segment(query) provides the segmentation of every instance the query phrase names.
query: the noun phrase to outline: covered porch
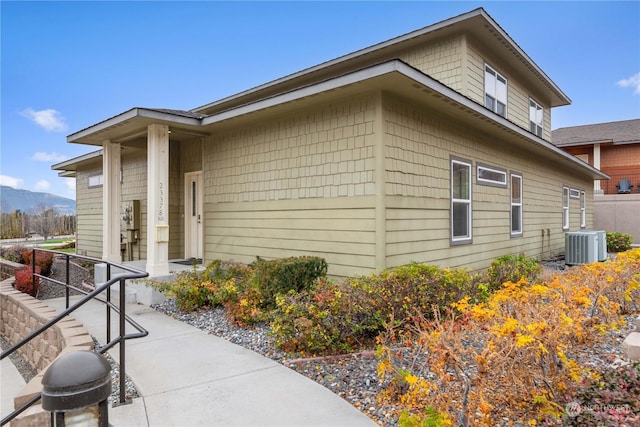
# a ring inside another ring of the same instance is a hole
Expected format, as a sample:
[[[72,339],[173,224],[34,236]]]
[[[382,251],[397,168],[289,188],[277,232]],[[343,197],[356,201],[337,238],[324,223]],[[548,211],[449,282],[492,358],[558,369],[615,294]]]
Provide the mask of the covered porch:
[[[97,146],[102,149],[88,155],[55,165],[61,176],[76,177],[78,199],[88,200],[80,192],[93,192],[93,205],[85,208],[94,212],[93,216],[83,213],[86,223],[82,234],[97,242],[91,250],[93,255],[114,263],[135,263],[136,267],[148,272],[151,277],[161,277],[188,267],[179,262],[190,258],[202,259],[203,249],[203,203],[202,148],[203,140],[207,135],[200,127],[200,116],[194,113],[169,110],[135,108],[68,136],[67,142]],[[87,170],[93,170],[81,180],[79,176]],[[93,161],[93,169],[85,167]]]

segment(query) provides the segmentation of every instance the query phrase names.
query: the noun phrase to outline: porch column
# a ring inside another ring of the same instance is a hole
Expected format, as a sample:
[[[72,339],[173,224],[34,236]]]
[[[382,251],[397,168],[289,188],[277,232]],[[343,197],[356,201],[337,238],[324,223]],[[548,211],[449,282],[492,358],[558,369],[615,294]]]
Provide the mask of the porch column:
[[[106,139],[103,143],[103,243],[102,258],[107,261],[117,263],[121,263],[120,240],[120,218],[121,196],[120,171],[121,171],[121,147],[119,143],[113,143]]]
[[[148,126],[147,137],[147,197],[148,201],[147,214],[147,259],[146,270],[150,276],[160,276],[169,274],[168,255],[169,233],[168,213],[169,191],[169,130],[167,125],[153,124]]]
[[[597,143],[593,145],[593,167],[600,169],[601,157],[600,149],[600,145],[601,144]],[[601,188],[601,184],[600,180],[594,180],[594,194],[602,194],[603,192]]]

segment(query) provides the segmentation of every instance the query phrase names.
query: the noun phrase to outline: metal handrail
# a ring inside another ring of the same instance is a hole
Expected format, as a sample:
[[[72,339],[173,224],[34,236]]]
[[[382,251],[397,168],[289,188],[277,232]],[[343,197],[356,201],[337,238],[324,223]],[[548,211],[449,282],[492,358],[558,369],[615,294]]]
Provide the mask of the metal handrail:
[[[102,354],[119,343],[120,385],[120,403],[126,402],[126,389],[125,385],[126,369],[125,340],[146,337],[149,332],[126,314],[125,293],[125,282],[129,279],[136,279],[148,277],[148,273],[131,267],[113,263],[96,258],[50,250],[33,248],[32,253],[32,281],[37,277],[50,281],[56,284],[65,286],[66,290],[65,310],[32,332],[28,336],[1,353],[0,360],[4,359],[67,316],[91,300],[96,300],[106,305],[107,329],[107,343],[99,348],[98,352]],[[90,292],[70,285],[70,271],[69,266],[71,257],[97,263],[106,264],[107,268],[107,281]],[[66,284],[39,274],[35,271],[36,258],[36,251],[52,253],[58,255],[64,255],[66,259]],[[25,410],[40,400],[40,395],[37,395],[0,421],[0,426],[4,426]],[[111,309],[119,315],[119,335],[111,340]],[[120,293],[119,306],[114,305],[111,301],[111,286],[118,281]],[[70,288],[86,295],[70,307],[69,305]],[[127,272],[111,279],[111,265]],[[129,334],[125,333],[125,322],[130,324],[138,333]],[[106,299],[102,299],[97,296],[106,290]]]

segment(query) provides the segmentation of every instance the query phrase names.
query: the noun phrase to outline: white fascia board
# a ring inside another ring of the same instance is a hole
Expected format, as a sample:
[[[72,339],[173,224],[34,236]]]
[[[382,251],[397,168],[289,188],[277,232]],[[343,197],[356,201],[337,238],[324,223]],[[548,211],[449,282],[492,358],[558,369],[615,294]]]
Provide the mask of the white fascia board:
[[[200,126],[200,119],[187,117],[160,111],[136,107],[125,112],[98,123],[82,130],[67,136],[67,142],[75,142],[94,133],[99,132],[132,119],[138,117],[184,125],[196,126]]]
[[[398,72],[405,76],[480,115],[499,124],[510,131],[530,140],[545,149],[573,163],[580,168],[588,169],[590,173],[603,179],[609,179],[608,175],[591,166],[586,164],[563,150],[523,129],[501,116],[496,114],[452,89],[414,68],[399,60],[390,61],[322,82],[269,98],[206,117],[202,121],[202,126],[211,125],[235,117],[248,114],[278,105],[307,97],[394,72]]]
[[[433,79],[421,72],[405,64],[405,68],[401,71],[408,77],[454,101],[479,114],[490,120],[494,121],[513,132],[525,138],[529,139],[536,144],[553,153],[570,161],[583,168],[589,169],[590,173],[598,176],[602,179],[609,179],[609,176],[597,169],[581,161],[574,156],[557,147],[551,143],[527,131],[501,116],[489,110],[441,83]]]
[[[388,40],[376,44],[339,57],[272,81],[253,88],[199,107],[193,109],[192,111],[197,112],[201,110],[205,110],[215,106],[268,88],[333,66],[390,46],[406,41],[457,23],[478,15],[486,16],[482,8],[478,8],[463,14],[428,26]],[[489,20],[492,24],[494,20]]]
[[[398,60],[393,60],[318,83],[248,104],[206,117],[202,121],[202,125],[205,126],[220,122],[231,118],[251,113],[271,107],[337,89],[351,84],[360,82],[399,70],[399,67],[407,65]]]
[[[484,9],[480,9],[480,14],[490,23],[492,27],[503,39],[507,41],[512,48],[529,63],[534,70],[546,81],[548,85],[554,89],[567,105],[571,104],[571,100],[531,58],[525,52],[502,28],[492,17],[488,15]]]
[[[53,170],[60,170],[65,171],[69,170],[69,167],[74,166],[78,163],[98,158],[102,156],[102,150],[100,149],[71,159],[52,165],[51,168]]]

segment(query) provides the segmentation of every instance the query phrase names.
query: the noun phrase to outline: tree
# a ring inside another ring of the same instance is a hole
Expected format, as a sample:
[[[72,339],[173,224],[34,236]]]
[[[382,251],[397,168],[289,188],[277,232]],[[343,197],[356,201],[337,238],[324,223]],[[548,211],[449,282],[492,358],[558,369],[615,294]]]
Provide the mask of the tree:
[[[42,235],[45,241],[49,236],[51,236],[56,226],[56,214],[53,208],[47,208],[45,204],[41,204],[34,208],[34,213],[32,217],[32,225],[35,231]]]

